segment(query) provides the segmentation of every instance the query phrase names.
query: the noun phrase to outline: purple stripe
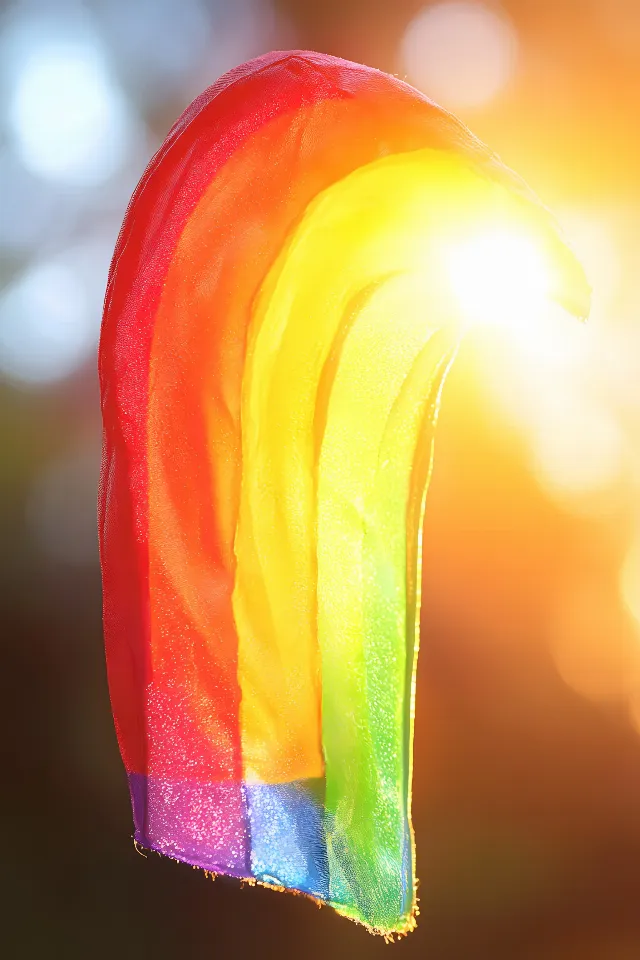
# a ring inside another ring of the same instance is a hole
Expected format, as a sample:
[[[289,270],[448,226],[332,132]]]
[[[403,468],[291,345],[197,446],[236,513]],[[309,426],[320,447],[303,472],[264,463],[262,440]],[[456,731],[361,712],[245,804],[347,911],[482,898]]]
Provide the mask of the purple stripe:
[[[251,872],[247,854],[249,839],[243,826],[246,821],[246,804],[243,785],[229,782],[205,783],[190,781],[171,781],[138,774],[129,774],[129,781],[135,828],[135,839],[143,846],[178,860],[215,872],[242,877],[251,877]]]
[[[143,847],[213,872],[245,878],[253,877],[264,882],[307,893],[325,901],[329,895],[329,880],[325,838],[323,796],[325,783],[321,780],[307,780],[275,785],[220,782],[174,781],[130,773],[129,783],[135,826],[135,838]],[[249,832],[237,825],[246,822],[248,817]],[[250,857],[245,851],[251,847]]]

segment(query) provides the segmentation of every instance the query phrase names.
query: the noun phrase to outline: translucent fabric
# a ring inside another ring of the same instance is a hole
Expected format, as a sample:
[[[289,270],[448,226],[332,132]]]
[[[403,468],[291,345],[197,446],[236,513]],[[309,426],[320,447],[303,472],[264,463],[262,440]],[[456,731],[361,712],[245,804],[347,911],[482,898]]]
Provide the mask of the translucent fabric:
[[[439,259],[442,247],[476,223],[526,223],[555,263],[553,296],[578,315],[586,312],[584,278],[544,208],[459,122],[402,82],[366,67],[318,54],[300,51],[267,55],[232,71],[203,93],[179,119],[146,171],[131,201],[115,251],[106,296],[100,351],[104,449],[99,510],[107,665],[116,730],[130,784],[136,839],[143,846],[203,868],[305,893],[386,936],[413,928],[416,910],[415,854],[411,821],[412,737],[420,594],[420,537],[439,395],[463,328]]]

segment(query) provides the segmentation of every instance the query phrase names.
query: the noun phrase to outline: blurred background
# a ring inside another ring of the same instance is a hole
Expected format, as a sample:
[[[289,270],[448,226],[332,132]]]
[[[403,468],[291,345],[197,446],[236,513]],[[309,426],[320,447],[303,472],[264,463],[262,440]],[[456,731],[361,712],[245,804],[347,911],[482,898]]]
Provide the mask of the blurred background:
[[[640,957],[640,172],[640,0],[507,0],[503,3],[349,0],[17,0],[0,7],[0,600],[4,662],[0,707],[3,713],[3,955],[12,958],[336,957],[423,956],[443,960],[636,960]],[[425,532],[422,644],[417,703],[415,810],[422,914],[417,932],[391,948],[307,901],[218,879],[213,886],[198,871],[134,851],[127,789],[112,726],[103,658],[95,509],[101,438],[95,356],[108,263],[128,200],[148,160],[188,101],[230,67],[269,49],[312,48],[362,61],[406,78],[460,117],[523,176],[557,214],[588,272],[595,293],[591,321],[550,341],[477,331],[467,339],[445,390]]]

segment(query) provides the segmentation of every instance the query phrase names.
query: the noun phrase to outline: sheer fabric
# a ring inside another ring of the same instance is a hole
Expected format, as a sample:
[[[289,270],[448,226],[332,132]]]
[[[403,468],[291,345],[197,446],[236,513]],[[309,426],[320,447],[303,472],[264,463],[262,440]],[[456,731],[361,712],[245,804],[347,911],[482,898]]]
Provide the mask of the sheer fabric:
[[[134,192],[116,247],[107,288],[99,359],[105,446],[99,507],[106,653],[114,719],[131,792],[136,840],[145,847],[212,871],[306,893],[384,935],[412,929],[416,911],[415,855],[411,819],[412,736],[420,593],[420,537],[438,398],[462,330],[438,257],[444,243],[483,218],[494,223],[521,218],[552,251],[558,268],[556,296],[577,313],[584,312],[584,280],[547,213],[516,178],[454,118],[394,77],[326,55],[298,51],[271,54],[234,69],[202,94],[177,121]]]

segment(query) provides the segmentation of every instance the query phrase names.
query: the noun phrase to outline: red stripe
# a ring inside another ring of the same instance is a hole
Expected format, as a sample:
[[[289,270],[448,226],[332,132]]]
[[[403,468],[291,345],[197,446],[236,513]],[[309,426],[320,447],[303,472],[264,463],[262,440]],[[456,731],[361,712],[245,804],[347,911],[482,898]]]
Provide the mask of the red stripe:
[[[147,439],[150,356],[155,322],[167,274],[182,232],[205,191],[228,160],[260,127],[301,108],[329,100],[349,100],[380,122],[368,128],[362,142],[343,125],[339,131],[318,126],[302,134],[316,139],[306,143],[306,159],[318,167],[282,214],[282,194],[265,195],[260,270],[264,271],[291,227],[315,193],[362,164],[386,154],[425,146],[462,147],[482,161],[493,162],[460,125],[401,82],[371,69],[317,54],[295,52],[269,55],[232,71],[202,94],[183,114],[150,164],[130,204],[114,254],[105,303],[99,362],[104,426],[104,455],[99,514],[104,593],[104,625],[110,692],[123,760],[129,772],[147,772],[147,690],[150,650]],[[239,327],[230,332],[239,364],[231,382],[218,385],[233,422],[239,397],[244,338],[252,294],[263,277],[256,275],[247,293],[247,307]],[[283,152],[285,167],[278,186],[303,177],[297,141]],[[237,719],[238,690],[224,690],[225,703],[216,704],[227,725]],[[194,430],[200,434],[199,449],[205,451],[206,429],[201,409],[193,408]],[[228,590],[221,592],[220,619],[230,631]],[[214,566],[223,563],[214,537],[208,536]],[[232,765],[235,776],[241,768],[238,744]],[[209,696],[220,696],[214,677],[210,678]],[[233,261],[226,264],[227,283],[233,284]],[[238,233],[247,226],[238,218]],[[187,756],[184,770],[192,769]],[[268,169],[269,155],[262,160]]]

